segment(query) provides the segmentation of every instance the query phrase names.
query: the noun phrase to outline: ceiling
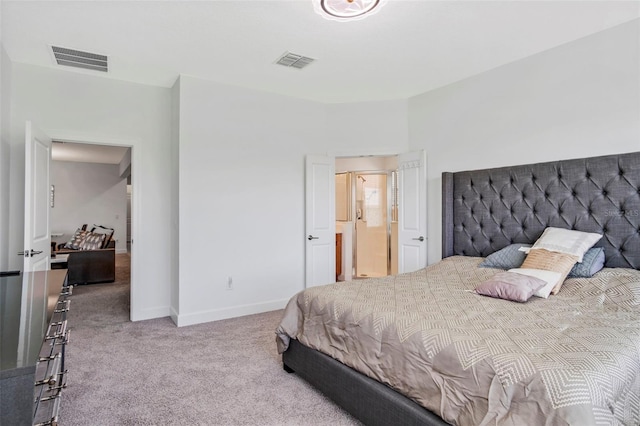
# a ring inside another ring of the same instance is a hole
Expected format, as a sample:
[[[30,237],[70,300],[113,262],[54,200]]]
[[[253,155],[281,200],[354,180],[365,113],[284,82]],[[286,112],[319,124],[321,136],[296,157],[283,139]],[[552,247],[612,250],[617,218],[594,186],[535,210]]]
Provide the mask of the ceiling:
[[[2,41],[12,61],[102,75],[93,71],[76,70],[54,65],[49,46],[54,45],[108,55],[111,69],[105,77],[171,88],[179,73],[219,82],[329,103],[407,98],[640,17],[640,1],[467,1],[389,0],[379,13],[356,22],[333,22],[316,15],[312,0],[158,1],[5,1],[1,3]],[[303,70],[282,67],[273,63],[286,51],[311,57],[317,60]]]
[[[52,145],[52,159],[56,161],[65,161],[110,164],[119,164],[129,148],[127,147],[111,146],[88,144],[75,143],[57,142],[54,141]]]

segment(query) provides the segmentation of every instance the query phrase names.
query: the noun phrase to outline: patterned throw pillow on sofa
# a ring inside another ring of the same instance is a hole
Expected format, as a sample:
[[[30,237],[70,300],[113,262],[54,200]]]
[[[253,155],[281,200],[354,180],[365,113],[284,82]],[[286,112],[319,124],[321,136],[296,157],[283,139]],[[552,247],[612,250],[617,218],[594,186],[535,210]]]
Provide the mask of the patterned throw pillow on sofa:
[[[86,236],[89,232],[85,230],[78,228],[73,235],[70,240],[66,243],[64,247],[69,249],[78,250],[79,250],[82,244],[86,237]]]
[[[105,234],[96,233],[88,232],[85,238],[80,245],[80,250],[94,250],[102,248],[102,245],[106,236]]]

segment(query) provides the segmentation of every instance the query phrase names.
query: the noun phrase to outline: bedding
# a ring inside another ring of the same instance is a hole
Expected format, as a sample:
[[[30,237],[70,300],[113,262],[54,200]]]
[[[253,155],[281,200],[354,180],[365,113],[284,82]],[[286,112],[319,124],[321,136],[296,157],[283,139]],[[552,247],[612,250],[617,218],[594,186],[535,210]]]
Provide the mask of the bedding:
[[[590,278],[604,267],[605,259],[604,251],[602,247],[595,247],[588,250],[583,257],[583,261],[574,265],[568,276],[569,278],[579,277]]]
[[[530,244],[511,244],[491,254],[478,266],[483,267],[507,270],[521,267],[527,255],[531,248]],[[567,276],[570,278],[590,278],[604,267],[605,259],[604,249],[601,247],[592,247],[583,255],[583,261],[575,264]]]
[[[519,302],[525,302],[532,297],[535,292],[547,285],[547,282],[538,278],[512,272],[500,272],[492,277],[488,280],[481,283],[475,288],[475,292],[481,295]]]
[[[453,424],[470,425],[574,424],[579,425],[612,424],[640,424],[640,270],[603,268],[595,277],[568,279],[558,294],[548,299],[533,298],[523,304],[476,295],[474,287],[496,274],[495,270],[477,267],[484,258],[455,256],[413,273],[310,288],[293,297],[287,306],[277,333],[278,351],[284,353],[292,337],[306,346],[320,351],[378,381],[386,384]]]
[[[553,294],[557,294],[563,284],[569,273],[577,262],[577,258],[575,255],[545,250],[547,249],[538,249],[532,248],[527,255],[527,256],[521,267],[525,269],[533,269],[556,272],[561,274],[551,292]]]

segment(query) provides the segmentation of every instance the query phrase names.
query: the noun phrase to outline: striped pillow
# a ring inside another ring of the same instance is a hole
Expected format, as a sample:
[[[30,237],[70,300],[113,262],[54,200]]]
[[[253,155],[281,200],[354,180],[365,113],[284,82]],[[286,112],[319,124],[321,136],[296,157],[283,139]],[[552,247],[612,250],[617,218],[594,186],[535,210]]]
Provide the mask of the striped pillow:
[[[572,268],[578,262],[578,257],[574,255],[541,249],[532,248],[529,252],[521,267],[525,269],[533,269],[549,271],[560,273],[560,277],[551,291],[551,294],[557,294]]]

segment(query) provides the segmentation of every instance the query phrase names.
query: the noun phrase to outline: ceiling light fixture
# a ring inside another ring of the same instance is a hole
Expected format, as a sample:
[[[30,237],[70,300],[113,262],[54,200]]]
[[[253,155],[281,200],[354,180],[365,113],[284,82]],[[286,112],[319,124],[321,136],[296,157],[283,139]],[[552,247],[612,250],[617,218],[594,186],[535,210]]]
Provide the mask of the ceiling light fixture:
[[[370,16],[380,10],[386,0],[313,0],[314,6],[317,13],[327,19],[337,21],[349,21],[361,19]]]

